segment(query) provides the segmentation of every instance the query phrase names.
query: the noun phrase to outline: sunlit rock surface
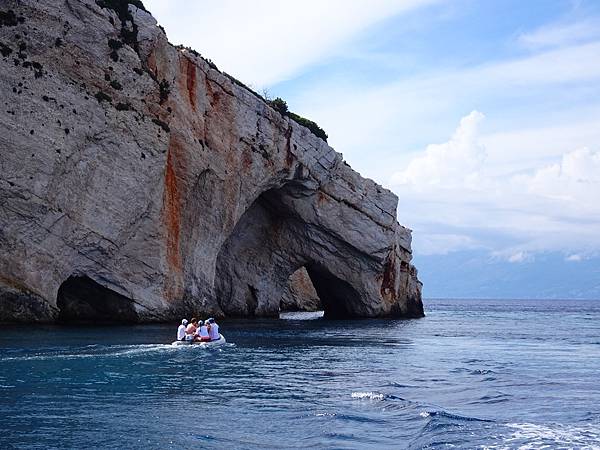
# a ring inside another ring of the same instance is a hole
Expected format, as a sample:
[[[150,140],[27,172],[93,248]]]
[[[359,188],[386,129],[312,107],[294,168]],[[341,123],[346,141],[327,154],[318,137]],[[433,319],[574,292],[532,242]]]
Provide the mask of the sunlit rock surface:
[[[0,86],[3,104],[0,113],[0,320],[160,321],[191,315],[276,316],[291,274],[304,266],[329,317],[422,316],[421,286],[411,260],[411,233],[396,221],[397,196],[353,171],[333,149],[307,129],[272,109],[265,101],[190,50],[173,47],[150,14],[134,6],[114,10],[99,1],[3,0],[0,4]]]
[[[308,312],[319,311],[324,309],[308,273],[305,267],[301,267],[294,272],[289,278],[287,285],[283,292],[280,308],[282,312],[304,311]]]

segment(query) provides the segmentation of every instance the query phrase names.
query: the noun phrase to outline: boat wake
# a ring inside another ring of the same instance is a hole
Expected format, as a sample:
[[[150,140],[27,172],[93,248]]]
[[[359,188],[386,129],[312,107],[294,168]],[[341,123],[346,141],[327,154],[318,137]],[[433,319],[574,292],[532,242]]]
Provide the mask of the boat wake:
[[[143,344],[139,345],[127,345],[105,346],[95,345],[78,348],[72,348],[61,350],[54,352],[46,352],[23,356],[14,356],[0,357],[0,363],[14,361],[33,361],[82,359],[93,358],[98,358],[133,357],[137,355],[151,353],[173,351],[177,349],[168,344]]]

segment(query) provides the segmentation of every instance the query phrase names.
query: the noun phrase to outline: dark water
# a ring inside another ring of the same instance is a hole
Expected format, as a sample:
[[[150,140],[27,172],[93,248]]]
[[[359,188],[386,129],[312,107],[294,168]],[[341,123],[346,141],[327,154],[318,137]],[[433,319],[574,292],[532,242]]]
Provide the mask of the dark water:
[[[11,327],[0,328],[0,448],[274,448],[600,448],[600,301],[487,301],[428,300],[426,319],[405,321],[366,320],[345,322],[317,320],[230,321],[222,323],[222,332],[231,343],[219,349],[175,348],[164,344],[172,341],[177,326],[155,326],[79,328],[41,327],[26,331]]]

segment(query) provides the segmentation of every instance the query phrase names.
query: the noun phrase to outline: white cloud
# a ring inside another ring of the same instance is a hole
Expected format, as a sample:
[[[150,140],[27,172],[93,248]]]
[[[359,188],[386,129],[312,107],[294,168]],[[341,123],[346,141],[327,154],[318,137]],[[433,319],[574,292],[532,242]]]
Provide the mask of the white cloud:
[[[481,142],[487,150],[489,164],[494,166],[493,170],[495,174],[509,174],[521,170],[533,170],[540,167],[543,161],[554,161],[560,159],[566,148],[580,148],[590,144],[600,142],[600,114],[586,111],[581,114],[582,120],[576,120],[569,118],[572,122],[563,122],[558,125],[545,125],[540,127],[526,128],[518,128],[514,125],[504,131],[485,134],[480,137]]]
[[[307,0],[299,2],[272,0],[257,0],[250,2],[234,0],[221,0],[217,2],[177,0],[144,0],[145,5],[165,28],[171,42],[190,46],[212,60],[221,68],[245,82],[261,88],[289,78],[307,67],[324,59],[343,43],[368,27],[386,18],[432,3],[438,0],[378,0],[354,2],[343,0]]]
[[[585,148],[564,152],[557,162],[539,165],[532,170],[510,176],[494,174],[494,169],[486,157],[487,151],[478,134],[477,128],[483,117],[482,113],[472,112],[461,120],[457,130],[448,142],[429,146],[409,162],[404,169],[392,176],[392,185],[400,197],[399,218],[423,235],[414,241],[416,251],[423,254],[443,254],[453,251],[474,248],[474,243],[483,248],[489,248],[494,256],[513,262],[532,261],[534,253],[548,251],[587,252],[600,250],[600,171],[600,153]],[[444,240],[439,233],[432,230],[449,228],[457,229]],[[463,237],[452,240],[454,235]]]
[[[404,163],[406,151],[414,151],[431,142],[444,139],[455,124],[456,113],[475,109],[488,109],[494,120],[491,127],[497,127],[494,137],[489,132],[481,138],[484,143],[488,137],[500,141],[498,146],[488,145],[489,158],[504,159],[514,155],[517,160],[534,157],[536,163],[542,158],[562,153],[566,148],[592,144],[600,139],[600,98],[597,93],[600,88],[600,41],[540,53],[527,57],[510,59],[463,68],[441,68],[435,72],[420,73],[413,78],[404,78],[384,84],[354,83],[342,78],[315,84],[289,97],[289,103],[295,111],[316,121],[328,132],[331,144],[345,155],[351,165],[367,175],[377,179],[390,177],[392,167]],[[534,130],[527,138],[536,142],[526,148],[521,146],[515,133]],[[365,149],[375,149],[385,157],[386,164],[380,164],[381,158],[365,158]],[[539,145],[543,139],[549,145]]]
[[[597,55],[600,50],[600,42],[589,43],[551,50],[520,58],[487,64],[468,70],[457,72],[454,76],[458,76],[462,81],[461,85],[466,82],[473,83],[477,86],[493,84],[500,84],[507,87],[529,85],[533,83],[541,83],[546,84],[579,81],[600,77],[600,61],[591,55]]]
[[[477,249],[482,248],[481,243],[477,242],[473,237],[462,234],[446,233],[435,233],[419,232],[415,234],[414,244],[418,247],[420,255],[444,255],[458,250]]]
[[[581,255],[577,254],[572,254],[565,258],[566,261],[573,262],[579,262],[583,260],[583,258]]]
[[[600,246],[600,238],[598,234],[600,222],[600,152],[591,150],[587,148],[582,148],[564,153],[557,162],[545,165],[536,169],[533,173],[515,175],[509,179],[510,185],[517,191],[522,192],[522,198],[530,204],[529,209],[545,216],[560,221],[563,225],[558,227],[565,235],[563,241],[572,240],[586,236],[592,239],[588,242],[589,248],[579,246],[570,250],[574,251],[591,250],[597,250]],[[580,236],[569,236],[577,232]]]
[[[406,169],[393,175],[391,180],[391,184],[411,184],[415,186],[427,186],[436,185],[451,186],[462,185],[476,186],[481,178],[479,171],[486,157],[485,150],[477,141],[477,127],[484,117],[482,113],[475,111],[462,118],[459,126],[450,140],[442,144],[432,144],[427,147],[423,154],[418,156],[411,161]]]
[[[600,188],[600,152],[594,152],[586,148],[576,150],[566,153],[562,156],[561,162],[549,165],[536,171],[532,177],[525,177],[521,179],[526,182],[530,193],[553,199],[576,203],[579,208],[590,212],[599,210]]]
[[[563,23],[556,23],[545,25],[531,32],[521,34],[518,41],[527,48],[536,49],[547,47],[555,47],[568,45],[600,37],[600,18],[596,17],[591,17],[586,19],[575,22]]]
[[[520,263],[527,262],[532,260],[532,256],[523,251],[520,251],[515,253],[508,256],[507,261],[511,263]]]

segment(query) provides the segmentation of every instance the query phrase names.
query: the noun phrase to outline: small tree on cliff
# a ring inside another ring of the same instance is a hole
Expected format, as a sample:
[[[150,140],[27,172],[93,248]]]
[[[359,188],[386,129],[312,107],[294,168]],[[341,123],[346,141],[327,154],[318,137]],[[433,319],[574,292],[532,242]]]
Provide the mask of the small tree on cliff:
[[[328,137],[324,130],[317,124],[315,122],[300,116],[290,111],[289,111],[287,103],[281,98],[278,97],[273,100],[268,101],[271,107],[277,111],[284,116],[287,116],[298,123],[308,128],[313,134],[322,139],[326,142]]]
[[[276,99],[270,101],[270,105],[277,111],[284,116],[288,115],[288,107],[286,101],[285,101],[279,97],[274,98]]]

